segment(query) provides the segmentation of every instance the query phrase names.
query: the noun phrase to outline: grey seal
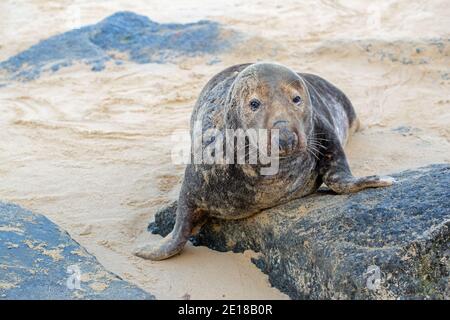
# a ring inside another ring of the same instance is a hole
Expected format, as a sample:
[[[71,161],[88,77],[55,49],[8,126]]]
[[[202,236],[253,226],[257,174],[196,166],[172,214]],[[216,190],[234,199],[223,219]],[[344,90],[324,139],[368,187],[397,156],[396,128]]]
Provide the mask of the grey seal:
[[[351,103],[344,93],[329,82],[316,75],[296,72],[280,64],[268,63],[253,63],[232,66],[215,75],[202,90],[194,108],[191,119],[191,141],[211,128],[216,131],[257,129],[278,130],[278,168],[275,174],[261,175],[262,163],[197,163],[193,161],[186,166],[178,202],[176,223],[172,232],[156,245],[146,244],[136,249],[134,254],[145,259],[160,260],[168,258],[180,252],[195,229],[209,217],[228,219],[238,219],[248,217],[260,211],[315,192],[323,183],[337,194],[353,193],[368,188],[389,186],[394,182],[393,178],[376,176],[353,177],[343,147],[351,134],[358,128],[358,119]],[[201,139],[201,148],[208,148],[215,139]],[[200,120],[200,131],[193,129]],[[191,153],[193,158],[196,151],[192,146]]]

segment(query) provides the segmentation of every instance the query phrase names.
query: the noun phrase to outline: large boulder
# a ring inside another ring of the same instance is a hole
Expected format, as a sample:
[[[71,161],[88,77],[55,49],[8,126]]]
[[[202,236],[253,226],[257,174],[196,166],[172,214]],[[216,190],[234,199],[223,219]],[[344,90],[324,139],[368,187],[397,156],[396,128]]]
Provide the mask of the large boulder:
[[[5,79],[0,78],[0,83],[4,85],[11,80],[29,81],[38,78],[42,72],[55,72],[76,63],[83,63],[90,66],[93,71],[102,71],[108,63],[122,64],[125,60],[137,63],[161,63],[172,62],[179,57],[190,57],[202,55],[219,53],[231,47],[237,36],[236,32],[229,30],[225,31],[219,23],[207,20],[184,24],[176,23],[158,23],[145,16],[126,11],[122,11],[114,14],[93,25],[85,26],[52,36],[39,42],[5,61],[0,62],[0,77],[2,71],[6,72]]]
[[[44,216],[27,211],[16,205],[0,203],[0,299],[58,299],[154,299],[154,296],[135,286],[121,279],[116,275],[108,271],[90,254],[66,233]]]
[[[393,175],[398,181],[393,187],[366,190],[352,195],[336,195],[326,189],[321,189],[315,194],[262,212],[248,219],[233,221],[211,219],[191,241],[196,245],[203,245],[219,251],[241,252],[250,249],[262,254],[252,261],[264,272],[268,274],[271,284],[295,299],[448,299],[450,295],[449,283],[450,195],[450,165],[442,164],[403,172]],[[157,212],[155,219],[149,226],[150,231],[164,235],[170,232],[174,223],[176,202]]]

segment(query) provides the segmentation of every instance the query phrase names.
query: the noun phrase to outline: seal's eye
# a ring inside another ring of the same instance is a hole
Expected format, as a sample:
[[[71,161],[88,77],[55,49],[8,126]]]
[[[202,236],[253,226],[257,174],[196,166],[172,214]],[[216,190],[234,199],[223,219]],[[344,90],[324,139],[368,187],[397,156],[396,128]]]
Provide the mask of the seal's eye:
[[[251,111],[255,111],[260,107],[261,103],[260,101],[256,99],[252,99],[249,104],[251,109],[253,110]]]
[[[292,102],[298,105],[301,104],[302,100],[300,96],[295,96],[292,101],[294,101]]]

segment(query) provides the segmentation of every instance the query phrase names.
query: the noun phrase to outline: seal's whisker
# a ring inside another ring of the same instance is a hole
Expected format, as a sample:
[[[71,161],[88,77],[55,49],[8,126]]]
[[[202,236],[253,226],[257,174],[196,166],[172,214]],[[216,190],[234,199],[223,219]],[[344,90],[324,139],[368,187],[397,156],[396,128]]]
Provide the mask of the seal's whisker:
[[[319,158],[311,149],[307,149],[308,153],[309,153],[314,156],[318,161],[319,159]]]
[[[327,148],[320,143],[322,142],[316,141],[319,139],[312,137],[311,136],[308,140],[308,145],[312,147],[313,147],[319,151],[319,149],[325,149]]]
[[[311,140],[310,145],[318,148],[325,148],[323,145],[317,142],[313,141],[312,142]]]
[[[328,139],[324,138],[320,138],[315,135],[310,138],[312,139],[324,141],[331,141]]]
[[[320,153],[321,154],[320,150],[315,146],[313,145],[309,145],[308,147],[307,145],[307,149],[311,150],[317,153]]]
[[[308,148],[306,149],[313,154],[317,159],[319,159],[318,154],[322,156],[323,156],[323,153],[321,152],[316,148],[312,146],[311,146]]]
[[[319,155],[323,156],[323,152],[322,154],[320,151],[313,149],[309,149],[311,150],[311,152],[312,150],[315,155]]]

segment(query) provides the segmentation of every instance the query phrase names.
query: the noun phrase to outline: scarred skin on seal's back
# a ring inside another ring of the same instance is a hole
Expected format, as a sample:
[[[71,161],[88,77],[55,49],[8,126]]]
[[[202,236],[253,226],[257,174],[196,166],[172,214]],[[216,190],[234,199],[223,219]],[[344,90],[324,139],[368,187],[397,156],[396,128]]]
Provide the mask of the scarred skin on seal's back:
[[[134,254],[143,258],[154,260],[166,259],[180,252],[195,228],[199,226],[209,217],[236,219],[248,217],[262,210],[315,192],[323,182],[336,193],[352,193],[366,188],[390,186],[394,180],[389,177],[370,176],[358,178],[352,176],[343,148],[350,134],[358,128],[358,119],[351,103],[344,93],[327,81],[315,75],[295,72],[282,65],[270,63],[257,63],[232,66],[219,73],[208,82],[200,94],[191,117],[191,137],[192,141],[212,128],[221,133],[227,130],[276,129],[279,134],[279,158],[278,169],[275,174],[261,175],[262,164],[238,164],[197,163],[193,161],[187,165],[178,202],[176,223],[172,232],[157,245],[148,244],[138,248]],[[200,146],[204,149],[218,141],[202,138]],[[191,150],[193,159],[195,151],[193,146]],[[200,123],[200,130],[193,130]]]

